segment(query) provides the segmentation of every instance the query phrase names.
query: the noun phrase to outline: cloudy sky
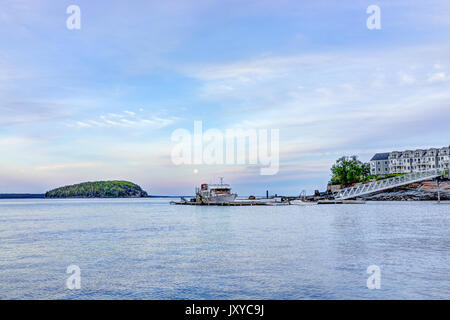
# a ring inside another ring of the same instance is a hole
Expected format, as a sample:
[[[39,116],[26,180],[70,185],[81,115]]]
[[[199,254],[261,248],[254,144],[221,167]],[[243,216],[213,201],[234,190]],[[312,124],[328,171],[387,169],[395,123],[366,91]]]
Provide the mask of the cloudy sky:
[[[330,177],[329,168],[338,156],[357,154],[365,162],[376,152],[433,146],[440,147],[450,145],[450,1],[370,1],[199,0],[169,1],[88,1],[0,0],[0,193],[24,192],[39,193],[58,186],[93,180],[126,179],[137,183],[152,194],[192,194],[193,186],[224,176],[240,195],[263,194],[267,188],[274,193],[296,195],[302,190],[324,189]],[[192,131],[195,120],[202,120],[204,129],[280,129],[280,168],[277,175],[261,177],[258,165],[174,165],[170,155],[175,143],[170,140],[175,129],[182,128]],[[81,8],[81,30],[70,30],[66,27],[67,7],[74,4]],[[377,4],[381,10],[381,30],[369,30],[366,25],[368,5]]]

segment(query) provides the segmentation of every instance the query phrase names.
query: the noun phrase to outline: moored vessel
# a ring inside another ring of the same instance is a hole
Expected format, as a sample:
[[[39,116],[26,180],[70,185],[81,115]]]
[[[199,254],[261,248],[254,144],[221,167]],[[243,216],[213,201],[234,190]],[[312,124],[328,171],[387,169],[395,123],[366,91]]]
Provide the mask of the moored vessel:
[[[231,185],[223,183],[223,178],[220,178],[220,184],[201,184],[200,188],[196,188],[196,193],[195,202],[207,204],[212,203],[230,203],[235,201],[237,194],[231,193]]]

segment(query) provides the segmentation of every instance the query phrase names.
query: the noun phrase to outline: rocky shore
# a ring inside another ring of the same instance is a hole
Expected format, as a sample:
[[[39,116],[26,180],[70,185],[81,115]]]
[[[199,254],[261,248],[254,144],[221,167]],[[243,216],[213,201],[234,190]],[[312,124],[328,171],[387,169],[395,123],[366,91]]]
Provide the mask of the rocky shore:
[[[362,199],[370,201],[431,201],[439,199],[438,198],[436,181],[423,181],[425,182],[411,184],[406,186],[385,191],[361,197]],[[440,183],[440,196],[441,200],[450,200],[450,181],[447,180]]]

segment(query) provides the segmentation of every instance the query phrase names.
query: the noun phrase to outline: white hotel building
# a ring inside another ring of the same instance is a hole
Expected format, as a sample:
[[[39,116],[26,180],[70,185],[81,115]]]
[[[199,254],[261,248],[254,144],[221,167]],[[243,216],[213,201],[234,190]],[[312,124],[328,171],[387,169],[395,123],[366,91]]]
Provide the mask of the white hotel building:
[[[431,148],[426,150],[419,149],[415,150],[395,151],[388,153],[377,153],[370,161],[370,170],[372,175],[378,175],[394,173],[403,173],[418,172],[436,169],[449,170],[450,166],[450,147],[444,147],[439,149],[435,148]]]

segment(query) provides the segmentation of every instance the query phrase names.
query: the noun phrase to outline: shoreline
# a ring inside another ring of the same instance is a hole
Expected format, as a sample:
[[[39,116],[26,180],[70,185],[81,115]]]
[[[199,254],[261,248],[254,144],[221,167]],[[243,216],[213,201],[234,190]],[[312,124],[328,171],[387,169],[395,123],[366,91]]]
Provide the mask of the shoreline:
[[[90,198],[86,197],[72,198],[49,198],[34,196],[18,196],[14,195],[8,196],[0,195],[0,201],[3,200],[139,200],[162,199],[179,199],[184,197],[182,196],[163,196],[141,197],[129,197],[115,198],[111,197],[107,198]],[[360,198],[355,201],[363,201],[367,203],[396,202],[437,202],[437,196],[432,198],[420,199],[410,199],[398,197],[398,198],[391,196],[381,197],[377,197],[373,196],[369,197]],[[446,203],[450,203],[450,195],[443,197],[441,192],[441,202]],[[356,200],[344,200],[347,201],[354,201]],[[331,203],[335,200],[330,200]],[[239,200],[245,200],[244,198]]]
[[[415,183],[408,185],[359,197],[356,200],[373,201],[379,202],[384,201],[438,201],[438,196],[437,187],[435,181],[424,181],[419,183]],[[46,194],[20,193],[5,193],[0,195],[0,199],[7,199],[11,200],[16,199],[153,199],[166,199],[187,198],[191,198],[194,196],[178,195],[149,195],[145,197],[46,197]],[[450,181],[442,181],[440,185],[440,201],[446,201],[450,200]],[[277,197],[270,197],[270,199],[278,198],[291,199],[298,199],[298,196],[282,196],[278,195]],[[248,200],[248,197],[243,196],[238,198],[241,200]],[[262,196],[257,199],[267,199],[266,197]]]
[[[158,198],[172,198],[187,197],[185,196],[158,196],[154,195],[146,197],[64,197],[45,197],[45,194],[30,194],[20,193],[14,194],[16,193],[12,193],[10,194],[0,194],[0,200],[3,199],[135,199]]]

